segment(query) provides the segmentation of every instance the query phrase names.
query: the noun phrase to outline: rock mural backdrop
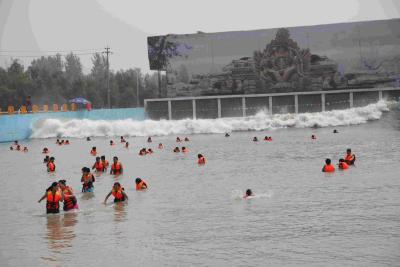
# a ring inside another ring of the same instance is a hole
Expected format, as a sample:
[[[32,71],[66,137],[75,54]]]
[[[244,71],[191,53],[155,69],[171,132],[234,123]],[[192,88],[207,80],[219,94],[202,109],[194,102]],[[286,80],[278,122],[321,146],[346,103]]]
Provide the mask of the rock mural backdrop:
[[[181,35],[172,34],[148,37],[148,55],[151,69],[166,73],[167,87],[160,91],[162,97],[274,93],[300,91],[311,91],[399,86],[400,80],[400,19],[347,23],[287,28],[234,32],[185,34]]]

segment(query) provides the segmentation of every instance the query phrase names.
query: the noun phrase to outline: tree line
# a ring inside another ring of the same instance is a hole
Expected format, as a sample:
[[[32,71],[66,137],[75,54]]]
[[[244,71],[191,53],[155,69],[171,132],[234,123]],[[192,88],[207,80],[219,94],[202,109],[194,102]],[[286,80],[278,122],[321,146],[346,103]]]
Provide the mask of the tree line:
[[[31,96],[32,104],[40,105],[56,103],[60,105],[66,103],[72,98],[81,97],[85,98],[92,102],[93,108],[107,108],[107,63],[105,57],[99,53],[95,53],[92,58],[92,67],[89,74],[84,74],[82,65],[80,59],[76,54],[71,53],[65,56],[59,54],[52,56],[43,56],[32,61],[26,69],[17,59],[13,60],[9,67],[5,68],[0,68],[0,108],[4,111],[11,105],[17,108],[23,105],[27,96]],[[165,86],[165,76],[162,76],[160,81],[157,73],[149,74],[143,74],[139,68],[115,71],[110,70],[110,76],[111,106],[114,108],[137,107],[137,79],[138,77],[139,97],[139,106],[143,106],[143,99],[152,98],[157,97],[160,93],[159,86]]]

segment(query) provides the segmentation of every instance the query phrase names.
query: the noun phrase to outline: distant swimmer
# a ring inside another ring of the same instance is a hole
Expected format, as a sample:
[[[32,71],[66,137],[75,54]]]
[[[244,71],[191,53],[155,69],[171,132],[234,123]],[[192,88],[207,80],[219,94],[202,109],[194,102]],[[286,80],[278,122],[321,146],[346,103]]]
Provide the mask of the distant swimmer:
[[[147,142],[150,143],[152,142],[152,138],[150,137],[148,137]]]
[[[123,143],[127,142],[126,141],[122,135],[120,138],[120,142]]]
[[[139,151],[139,155],[142,156],[146,155],[147,151],[146,153],[146,148],[143,148]]]
[[[163,149],[164,147],[162,143],[159,143],[158,145],[158,149]]]
[[[14,150],[14,149],[11,145],[9,149],[12,151]]]
[[[28,152],[28,148],[26,147],[24,147],[23,150],[23,152]]]
[[[118,157],[114,156],[113,159],[113,164],[111,166],[110,174],[119,175],[117,174],[122,174],[123,172],[123,168],[122,164],[118,161]]]
[[[184,147],[182,147],[181,150],[183,153],[188,153],[189,152],[188,148]]]
[[[178,136],[176,139],[176,142],[181,142],[181,140]]]
[[[14,142],[14,146],[20,145],[19,144],[19,143],[16,139]]]
[[[74,209],[78,209],[78,205],[76,196],[75,196],[71,187],[66,185],[66,180],[59,180],[59,186],[62,191],[64,195],[64,199],[63,210],[66,211],[72,210]]]
[[[49,152],[49,150],[46,146],[44,149],[43,147],[42,153],[44,154],[48,154]]]
[[[88,137],[87,136],[86,141],[91,141],[91,139],[92,138]]]
[[[254,142],[257,142],[258,140],[257,136],[256,138],[255,136],[253,139]]]
[[[17,151],[21,151],[21,149],[20,145],[17,145],[16,148]]]
[[[323,166],[322,171],[323,172],[334,172],[335,170],[334,166],[331,163],[331,158],[330,160],[329,158],[325,160],[325,163],[327,163]]]
[[[110,140],[110,146],[114,146],[115,144],[113,140]]]
[[[272,141],[272,137],[270,135],[267,140],[267,141],[271,142]]]
[[[43,161],[43,163],[48,163],[50,158],[48,155],[46,155]]]
[[[206,159],[205,158],[202,154],[198,154],[198,164],[200,165],[204,165],[206,163]]]
[[[64,199],[63,193],[59,186],[58,182],[53,182],[51,186],[47,188],[45,194],[39,199],[38,203],[40,203],[43,199],[47,199],[46,206],[46,213],[49,214],[54,214],[59,213],[59,202],[64,200],[63,197]]]
[[[333,132],[334,133],[339,133],[338,130],[334,129]]]
[[[146,151],[146,154],[153,154],[154,153],[152,149],[151,148],[147,148],[149,149]]]
[[[346,155],[344,161],[349,165],[354,165],[356,158],[355,154],[352,154],[352,152],[350,148],[349,147],[346,151]]]
[[[90,150],[90,154],[93,156],[96,156],[97,154],[97,148],[96,147],[92,147],[91,152]]]
[[[96,160],[93,166],[92,165],[92,170],[94,169],[98,172],[103,172],[104,170],[104,166],[102,162],[100,157],[96,157]]]
[[[60,140],[58,138],[56,141],[56,144],[60,144]]]
[[[254,196],[254,195],[251,189],[247,189],[244,196],[242,197],[245,198],[245,199],[249,197]]]
[[[225,137],[230,137],[229,133],[225,133]]]
[[[104,169],[104,171],[107,171],[109,164],[110,163],[106,160],[104,155],[102,156],[101,157],[101,161],[103,165]]]
[[[311,138],[312,140],[316,140],[317,139],[315,135],[312,135]]]
[[[137,178],[135,179],[136,189],[137,191],[144,190],[148,188],[147,183],[143,180],[141,178]]]
[[[119,202],[123,202],[128,200],[128,197],[124,191],[124,189],[120,184],[119,182],[115,182],[112,188],[112,189],[106,197],[104,201],[104,203],[105,205],[107,201],[110,196],[113,195],[114,197],[114,203]]]
[[[179,147],[175,147],[173,151],[173,152],[177,153],[181,152],[180,151]]]
[[[87,167],[83,167],[82,170],[82,175],[81,179],[82,185],[82,192],[92,192],[94,191],[94,187],[93,183],[95,182],[95,178],[93,174],[91,173],[89,168]]]
[[[187,142],[189,141],[189,138],[187,137],[185,137],[184,141]]]
[[[125,148],[129,148],[129,142],[126,142],[125,144]]]
[[[69,140],[66,140],[65,143],[65,145],[69,145],[70,144]]]
[[[62,145],[65,144],[65,140],[61,140],[61,143]]]
[[[50,172],[54,172],[56,169],[55,162],[54,164],[55,159],[54,157],[50,157],[48,162],[47,165],[47,171]]]
[[[342,157],[340,160],[339,158],[338,168],[342,170],[350,169],[349,168],[349,166],[348,165]]]

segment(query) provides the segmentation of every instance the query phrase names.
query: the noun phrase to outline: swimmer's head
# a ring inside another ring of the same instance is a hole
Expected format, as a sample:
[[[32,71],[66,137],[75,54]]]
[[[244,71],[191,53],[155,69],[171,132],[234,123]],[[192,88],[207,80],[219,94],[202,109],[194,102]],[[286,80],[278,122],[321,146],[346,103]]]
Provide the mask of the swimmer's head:
[[[202,154],[198,154],[198,158],[202,158],[204,156]]]
[[[246,192],[246,196],[251,196],[252,194],[252,190],[251,189],[247,189]]]
[[[117,189],[121,187],[120,183],[119,182],[115,182],[113,186],[116,190]]]
[[[327,165],[331,164],[331,159],[327,158],[325,161],[325,162]]]
[[[135,181],[136,184],[138,184],[143,180],[140,178],[136,178]]]
[[[101,160],[105,160],[105,156],[103,156],[105,155],[101,156]]]
[[[49,161],[50,160],[52,162],[56,159],[54,157],[50,157]]]
[[[99,162],[100,161],[100,157],[96,157],[96,162]]]
[[[97,147],[92,147],[92,151],[93,149],[95,152],[96,148]]]
[[[114,162],[116,163],[118,161],[118,157],[114,156],[113,159]]]
[[[347,154],[350,154],[351,153],[351,149],[349,148],[346,150]]]
[[[340,157],[339,162],[344,162],[344,160],[345,159],[341,158]]]

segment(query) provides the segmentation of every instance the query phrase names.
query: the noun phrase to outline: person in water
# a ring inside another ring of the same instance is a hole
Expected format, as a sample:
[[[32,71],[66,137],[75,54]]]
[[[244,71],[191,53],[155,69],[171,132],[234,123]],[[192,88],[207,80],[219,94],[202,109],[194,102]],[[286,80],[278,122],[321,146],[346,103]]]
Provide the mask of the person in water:
[[[71,187],[66,185],[66,180],[59,180],[59,186],[64,195],[63,208],[64,211],[68,211],[74,209],[78,209],[77,199],[73,192],[73,191]]]
[[[46,147],[44,147],[42,153],[44,154],[48,154],[49,152],[48,148]]]
[[[158,145],[158,149],[163,149],[164,147],[162,143],[159,143]]]
[[[352,152],[350,148],[348,148],[346,152],[346,155],[344,161],[349,165],[354,165],[354,163],[356,159],[356,158],[355,154],[352,154]]]
[[[118,157],[114,156],[113,159],[113,164],[111,166],[110,174],[119,175],[117,174],[122,174],[123,172],[123,167],[121,163],[119,162],[118,161]]]
[[[87,136],[86,141],[91,141],[91,139],[92,138],[88,137]]]
[[[147,149],[143,148],[139,151],[139,155],[142,156],[146,155],[146,150]]]
[[[105,155],[101,156],[101,161],[103,165],[104,171],[107,171],[109,164],[109,162],[105,159]]]
[[[312,140],[316,140],[317,139],[315,135],[312,135],[311,138]]]
[[[47,188],[45,194],[39,199],[38,203],[40,203],[43,199],[47,199],[46,208],[46,213],[49,214],[54,214],[59,213],[59,202],[64,200],[64,196],[62,190],[60,190],[59,185],[57,182],[53,182],[51,186]]]
[[[198,154],[198,164],[200,165],[204,165],[206,162],[205,158],[202,154]]]
[[[123,143],[127,142],[126,141],[122,135],[120,138],[120,142]]]
[[[20,145],[19,144],[17,140],[16,139],[14,142],[14,146]]]
[[[177,153],[181,152],[180,151],[179,147],[175,147],[173,151],[173,152]]]
[[[229,133],[225,133],[225,137],[230,137]]]
[[[55,162],[54,164],[55,159],[54,157],[50,157],[48,162],[47,165],[47,171],[50,172],[54,172],[56,169]]]
[[[97,154],[97,148],[96,147],[92,147],[91,152],[90,150],[90,154],[93,156],[96,156]]]
[[[104,203],[105,205],[107,201],[110,196],[113,195],[114,197],[114,203],[119,202],[128,201],[128,197],[124,191],[124,189],[120,184],[119,182],[115,182],[112,188],[112,189],[106,197],[104,201]]]
[[[185,137],[184,141],[187,142],[189,141],[189,138],[187,137]]]
[[[70,144],[69,140],[66,140],[65,143],[65,145],[69,145]]]
[[[104,171],[104,167],[100,157],[96,157],[96,160],[93,166],[92,165],[92,170],[94,169],[98,172],[102,172]]]
[[[10,145],[10,150],[13,151],[15,149],[11,146]]]
[[[268,136],[265,136],[264,139],[264,141],[268,141]]]
[[[136,189],[137,191],[144,190],[148,188],[147,183],[143,180],[141,178],[137,178],[135,179]]]
[[[43,161],[43,163],[48,163],[50,158],[48,155],[46,155]]]
[[[93,174],[91,173],[89,168],[87,167],[83,167],[82,170],[82,175],[81,179],[82,185],[82,192],[93,192],[94,190],[94,188],[93,183],[95,182],[95,178]]]
[[[20,145],[17,145],[16,148],[17,151],[20,151],[21,149]]]
[[[152,142],[152,138],[150,137],[148,137],[147,142],[150,143]]]
[[[188,148],[184,147],[182,147],[181,150],[183,153],[188,153],[189,152]]]
[[[110,140],[110,146],[114,146],[115,145],[113,140]]]
[[[125,144],[125,148],[127,148],[128,150],[129,146],[129,142],[126,142]]]
[[[24,147],[23,152],[28,152],[28,148],[26,147]]]
[[[243,198],[247,198],[251,196],[255,196],[254,195],[251,189],[247,189],[244,196],[243,197]]]
[[[153,154],[154,153],[152,149],[150,148],[148,148],[146,154]]]
[[[176,142],[181,142],[181,140],[178,136],[176,139]]]
[[[334,133],[339,133],[338,130],[334,129],[333,132]]]
[[[339,158],[338,168],[342,170],[350,169],[349,168],[349,166],[348,165],[342,157],[340,160]]]
[[[60,140],[58,138],[56,141],[56,144],[60,144]]]
[[[256,138],[255,136],[253,139],[254,142],[257,142],[258,140],[257,136]]]
[[[329,158],[325,160],[325,164],[322,169],[322,172],[334,172],[335,170],[334,166],[331,163],[331,158],[330,160]]]

